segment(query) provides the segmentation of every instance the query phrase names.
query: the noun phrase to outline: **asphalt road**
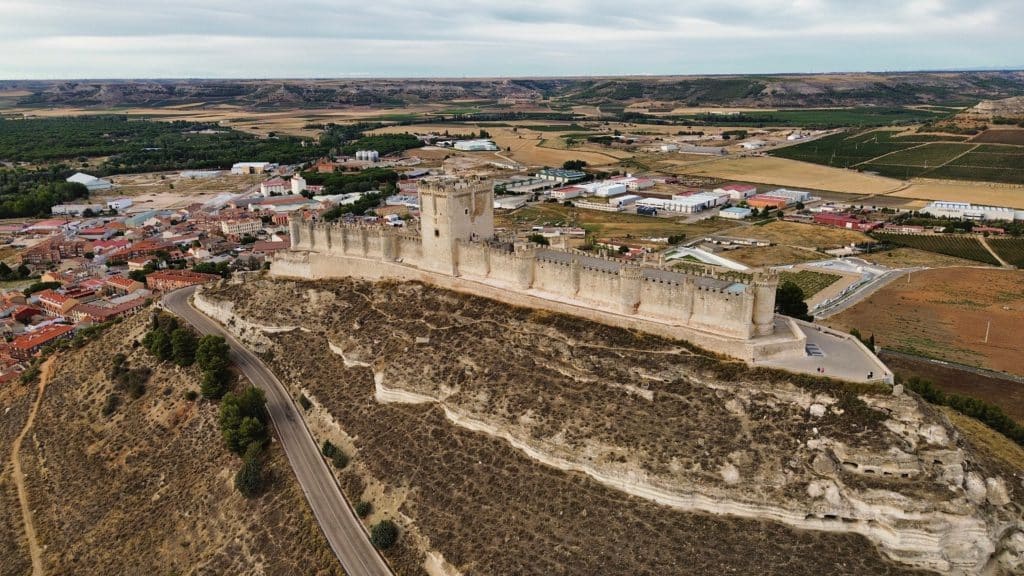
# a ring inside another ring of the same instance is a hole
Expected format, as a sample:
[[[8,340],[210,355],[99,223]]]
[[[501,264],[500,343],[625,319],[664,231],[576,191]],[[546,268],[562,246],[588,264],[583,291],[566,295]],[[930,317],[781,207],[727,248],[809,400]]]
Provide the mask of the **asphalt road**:
[[[316,518],[331,547],[348,576],[392,576],[390,568],[369,541],[368,536],[354,512],[342,495],[332,473],[323,459],[297,408],[283,386],[263,362],[209,317],[195,309],[189,301],[196,287],[190,287],[165,295],[162,302],[167,309],[186,320],[202,334],[214,334],[224,336],[231,347],[231,359],[250,381],[265,392],[268,412],[293,470]]]

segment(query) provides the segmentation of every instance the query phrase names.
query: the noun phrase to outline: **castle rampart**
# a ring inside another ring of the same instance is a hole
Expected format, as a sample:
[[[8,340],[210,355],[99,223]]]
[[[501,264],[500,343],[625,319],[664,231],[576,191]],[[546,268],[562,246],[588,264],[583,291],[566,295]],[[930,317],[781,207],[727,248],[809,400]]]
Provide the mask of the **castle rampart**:
[[[757,357],[755,350],[773,350],[772,356],[804,353],[801,330],[786,328],[785,333],[775,335],[774,297],[777,278],[773,275],[758,275],[752,280],[711,273],[698,273],[636,263],[589,253],[496,241],[493,232],[493,198],[488,187],[443,180],[425,183],[421,191],[422,219],[419,234],[387,227],[290,221],[292,251],[276,255],[270,269],[274,275],[311,278],[359,277],[369,279],[416,279],[494,298],[496,289],[502,301],[529,302],[535,307],[565,310],[608,323],[689,340],[709,348],[752,360]]]

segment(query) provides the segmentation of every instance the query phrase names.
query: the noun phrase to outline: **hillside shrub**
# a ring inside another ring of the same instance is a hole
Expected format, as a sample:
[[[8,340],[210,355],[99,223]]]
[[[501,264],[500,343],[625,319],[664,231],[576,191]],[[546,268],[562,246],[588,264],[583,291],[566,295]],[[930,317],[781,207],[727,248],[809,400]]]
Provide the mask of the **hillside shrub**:
[[[398,538],[399,532],[397,525],[393,521],[385,519],[378,523],[371,528],[371,543],[379,549],[384,550],[388,549],[394,545]]]

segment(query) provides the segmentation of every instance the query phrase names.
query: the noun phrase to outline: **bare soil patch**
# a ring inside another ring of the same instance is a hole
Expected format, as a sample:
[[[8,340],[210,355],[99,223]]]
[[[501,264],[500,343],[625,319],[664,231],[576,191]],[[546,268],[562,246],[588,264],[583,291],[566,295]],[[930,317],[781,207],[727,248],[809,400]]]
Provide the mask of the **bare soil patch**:
[[[898,180],[865,174],[852,171],[781,158],[766,156],[744,156],[697,163],[689,166],[680,166],[673,169],[674,173],[704,176],[747,182],[857,194],[877,194],[891,192],[900,188],[904,184]]]
[[[972,142],[983,143],[1002,144],[1024,146],[1024,129],[989,129],[971,139]]]
[[[917,376],[931,381],[943,391],[974,397],[999,406],[1010,416],[1024,425],[1024,385],[1013,380],[980,374],[948,365],[942,365],[901,355],[883,353],[879,356],[895,373],[903,377]]]
[[[852,243],[872,242],[871,238],[865,234],[859,232],[838,228],[784,221],[776,221],[760,226],[743,226],[722,231],[721,235],[766,240],[778,245],[826,249],[838,247]],[[828,258],[823,253],[818,259]]]
[[[912,273],[909,283],[902,280],[893,282],[867,299],[828,320],[827,325],[846,330],[856,328],[866,335],[874,334],[880,346],[929,357],[1023,375],[1024,367],[1020,362],[1024,341],[1024,271],[964,267],[934,269]],[[983,342],[988,321],[992,323],[988,343]]]

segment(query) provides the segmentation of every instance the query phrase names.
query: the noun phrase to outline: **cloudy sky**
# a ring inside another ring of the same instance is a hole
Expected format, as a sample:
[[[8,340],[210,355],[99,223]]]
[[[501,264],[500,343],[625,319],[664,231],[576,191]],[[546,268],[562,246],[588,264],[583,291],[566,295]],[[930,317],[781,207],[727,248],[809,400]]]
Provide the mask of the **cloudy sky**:
[[[465,76],[750,73],[1024,67],[1024,0],[459,0],[145,0],[0,0],[0,78],[246,77]]]

